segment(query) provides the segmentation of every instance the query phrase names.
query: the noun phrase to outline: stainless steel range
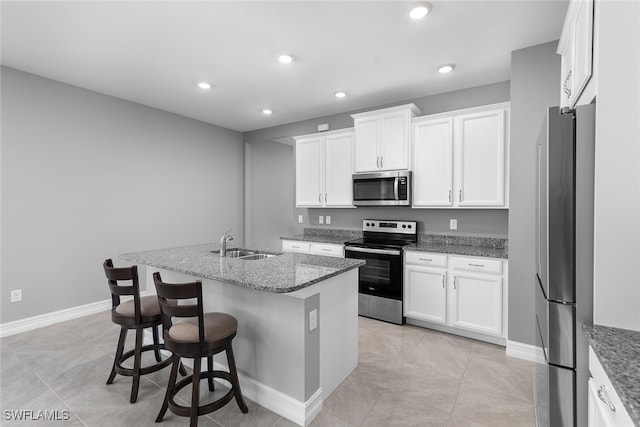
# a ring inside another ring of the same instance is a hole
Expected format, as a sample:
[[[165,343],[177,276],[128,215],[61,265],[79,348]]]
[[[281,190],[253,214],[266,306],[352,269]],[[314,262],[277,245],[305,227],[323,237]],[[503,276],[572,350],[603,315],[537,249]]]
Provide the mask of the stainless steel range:
[[[364,316],[399,324],[404,324],[403,309],[403,294],[402,275],[403,268],[402,247],[417,242],[417,223],[412,221],[376,220],[363,220],[363,238],[345,242],[345,257],[365,260],[367,264],[359,269],[359,314]]]

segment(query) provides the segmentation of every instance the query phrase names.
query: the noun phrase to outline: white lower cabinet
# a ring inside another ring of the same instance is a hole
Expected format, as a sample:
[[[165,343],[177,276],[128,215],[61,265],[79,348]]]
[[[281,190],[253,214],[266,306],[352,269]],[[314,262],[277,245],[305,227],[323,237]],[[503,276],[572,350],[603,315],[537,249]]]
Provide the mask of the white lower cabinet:
[[[344,245],[314,242],[291,240],[282,240],[282,252],[293,252],[327,256],[338,257],[344,257]]]
[[[606,374],[593,349],[589,346],[589,369],[591,376],[588,387],[588,427],[633,427],[634,423],[622,403],[610,380]]]
[[[506,299],[505,278],[506,261],[495,259],[438,254],[415,251],[406,251],[404,271],[404,316],[409,319],[413,319],[435,325],[444,325],[447,332],[466,331],[478,334],[477,339],[486,336],[505,338]]]

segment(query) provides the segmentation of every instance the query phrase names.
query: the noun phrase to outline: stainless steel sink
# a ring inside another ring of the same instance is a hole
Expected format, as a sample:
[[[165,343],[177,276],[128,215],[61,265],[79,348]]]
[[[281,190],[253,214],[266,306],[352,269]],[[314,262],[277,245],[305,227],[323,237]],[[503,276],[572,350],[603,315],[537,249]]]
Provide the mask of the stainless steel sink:
[[[239,257],[240,259],[247,260],[258,260],[276,256],[275,254],[257,253],[256,254],[252,254]]]
[[[248,256],[257,254],[253,251],[243,250],[228,250],[227,249],[226,256],[232,258],[236,258]]]
[[[257,260],[264,259],[279,255],[278,253],[264,253],[257,251],[247,249],[239,248],[231,248],[226,250],[226,257],[231,258],[238,258],[244,260]],[[221,250],[215,250],[210,252],[219,254]]]

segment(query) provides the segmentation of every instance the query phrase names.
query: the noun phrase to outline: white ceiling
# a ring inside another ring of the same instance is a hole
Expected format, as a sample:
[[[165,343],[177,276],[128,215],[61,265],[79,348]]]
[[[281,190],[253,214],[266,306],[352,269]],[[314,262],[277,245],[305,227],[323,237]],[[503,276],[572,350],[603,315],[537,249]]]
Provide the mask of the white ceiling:
[[[433,1],[433,10],[423,21],[412,21],[407,16],[409,1],[199,1],[104,1],[40,2],[3,0],[1,6],[2,64],[14,68],[239,131],[245,131],[406,100],[510,79],[510,51],[558,39],[568,3],[562,0],[536,1]],[[451,62],[458,64],[453,74],[441,75],[436,70],[439,65]],[[287,65],[280,64],[275,57],[282,52],[293,53],[294,63]],[[207,92],[196,87],[198,81],[209,81],[213,87]],[[349,95],[341,100],[332,95],[340,89]],[[272,108],[272,116],[261,115],[262,108]]]

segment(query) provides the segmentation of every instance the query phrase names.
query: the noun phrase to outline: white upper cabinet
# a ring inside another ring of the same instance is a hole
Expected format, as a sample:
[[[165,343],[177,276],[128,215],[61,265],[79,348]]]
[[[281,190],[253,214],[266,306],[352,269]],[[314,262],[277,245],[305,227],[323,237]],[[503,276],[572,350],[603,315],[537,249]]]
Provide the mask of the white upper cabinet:
[[[352,207],[352,172],[353,168],[352,155],[353,133],[352,129],[347,129],[317,134],[295,137],[296,143],[296,207]]]
[[[453,206],[453,118],[448,117],[439,119],[416,121],[413,125],[413,205],[426,207],[433,206],[440,206],[444,207]]]
[[[502,103],[488,106],[416,118],[412,121],[413,167],[413,207],[499,208],[508,207],[508,152],[509,140],[508,121],[509,103]]]
[[[557,51],[561,56],[561,99],[560,106],[574,108],[581,94],[585,88],[592,74],[593,52],[593,27],[594,5],[593,0],[570,0],[569,7],[565,19]]]
[[[345,133],[340,133],[325,136],[324,154],[325,160],[324,177],[324,184],[325,206],[353,206],[352,188],[352,178],[353,164],[352,157],[353,131]]]
[[[388,170],[410,169],[410,161],[411,118],[421,112],[413,103],[369,112],[352,115],[354,119],[355,137],[354,145],[355,172],[366,172]]]
[[[505,135],[506,131],[505,122],[505,111],[502,109],[486,112],[464,115],[457,118],[457,144],[459,153],[456,166],[458,177],[456,194],[458,206],[494,206],[499,207],[505,205]]]
[[[322,155],[323,151],[324,137],[310,137],[305,139],[296,140],[296,149],[295,153],[296,163],[296,206],[322,206],[323,180],[324,179]]]

